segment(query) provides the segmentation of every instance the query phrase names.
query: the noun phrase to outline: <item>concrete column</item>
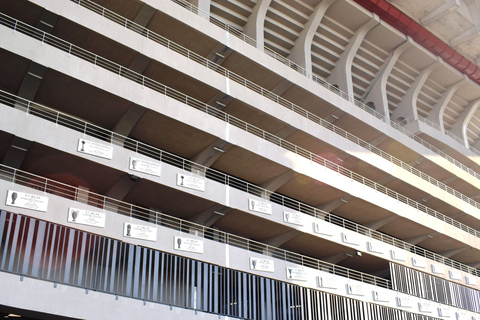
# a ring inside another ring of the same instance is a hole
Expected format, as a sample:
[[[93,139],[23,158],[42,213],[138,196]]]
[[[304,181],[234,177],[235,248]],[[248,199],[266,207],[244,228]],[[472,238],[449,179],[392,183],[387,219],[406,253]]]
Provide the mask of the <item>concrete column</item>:
[[[432,110],[429,114],[426,119],[431,121],[440,126],[442,132],[444,132],[444,128],[443,117],[445,110],[448,104],[455,93],[461,86],[465,84],[466,77],[464,74],[464,79],[450,86],[444,93],[434,106]]]
[[[187,1],[198,8],[198,14],[203,17],[207,19],[210,14],[210,7],[211,1],[209,0],[189,0]]]
[[[390,76],[392,70],[402,53],[409,49],[413,44],[413,40],[408,36],[406,41],[394,49],[389,59],[385,61],[378,74],[371,84],[367,89],[365,94],[363,98],[366,103],[371,103],[375,106],[375,110],[385,116],[389,119],[390,117],[388,105],[387,90],[386,91],[388,77]]]
[[[372,19],[363,26],[357,30],[356,34],[352,38],[337,62],[335,67],[330,75],[327,79],[328,82],[332,84],[337,85],[340,90],[346,92],[349,96],[353,97],[353,93],[352,66],[353,60],[364,38],[369,31],[380,23],[380,18],[376,15],[374,13]]]
[[[472,103],[466,108],[464,110],[457,119],[455,123],[450,130],[454,134],[462,138],[464,142],[464,147],[469,148],[468,136],[467,133],[468,125],[472,117],[475,113],[480,105],[480,98]]]
[[[421,24],[425,26],[440,19],[446,15],[460,7],[460,5],[459,0],[447,0],[446,2],[422,18],[420,20]]]
[[[292,49],[288,58],[305,69],[308,75],[312,72],[311,48],[314,36],[316,32],[321,21],[330,5],[334,3],[335,0],[324,0],[316,7],[313,13],[309,18],[303,29],[300,33],[299,38],[295,41],[295,45]]]
[[[264,40],[264,23],[268,9],[272,1],[273,0],[259,0],[253,9],[246,24],[245,24],[243,32],[257,42],[257,48],[263,50]]]
[[[407,119],[411,117],[417,117],[418,115],[416,103],[418,96],[426,81],[432,72],[436,69],[442,65],[440,63],[437,57],[437,61],[428,67],[424,69],[421,73],[410,86],[406,93],[402,98],[401,102],[397,106],[393,113],[392,118],[393,121]]]

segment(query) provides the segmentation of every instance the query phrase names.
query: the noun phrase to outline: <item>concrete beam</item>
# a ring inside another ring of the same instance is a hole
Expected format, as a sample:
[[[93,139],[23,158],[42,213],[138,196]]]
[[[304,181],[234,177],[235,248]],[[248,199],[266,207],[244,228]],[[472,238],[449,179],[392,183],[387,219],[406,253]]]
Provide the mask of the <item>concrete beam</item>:
[[[458,136],[462,138],[466,148],[469,148],[468,135],[467,133],[468,125],[473,116],[480,106],[480,99],[473,102],[466,108],[462,112],[456,120],[450,130],[453,134]]]
[[[264,23],[268,9],[272,1],[273,0],[259,0],[254,7],[251,14],[250,14],[247,22],[244,26],[243,31],[245,34],[253,39],[257,41],[257,48],[263,50],[264,42]]]
[[[156,11],[156,9],[152,7],[145,3],[144,4],[141,9],[133,20],[136,23],[142,26],[143,27],[147,27],[148,24]]]
[[[45,9],[44,9],[40,17],[35,26],[37,28],[48,33],[52,33],[53,30],[58,20],[59,16],[56,14],[52,12]]]
[[[357,255],[357,251],[355,250],[349,250],[345,252],[344,252],[334,255],[324,258],[321,259],[332,264],[337,264],[344,260],[355,257]]]
[[[401,102],[397,106],[392,115],[391,120],[395,121],[399,121],[413,117],[417,118],[418,114],[417,109],[417,99],[420,92],[431,73],[438,68],[442,66],[440,62],[440,58],[437,58],[437,60],[429,66],[424,69],[414,81],[414,82],[410,84],[410,87],[402,98]]]
[[[125,175],[110,188],[105,194],[105,196],[119,200],[123,200],[127,194],[131,191],[137,182],[140,178],[136,176],[132,175]]]
[[[456,47],[466,42],[467,42],[480,35],[480,25],[478,25],[470,28],[459,35],[450,40],[450,44],[452,47]]]
[[[353,60],[368,31],[380,24],[380,20],[377,15],[373,14],[372,19],[370,20],[364,25],[358,29],[356,33],[352,38],[337,62],[335,67],[327,79],[328,82],[334,85],[337,85],[340,90],[346,92],[352,99],[354,94],[353,90],[352,69]]]
[[[234,52],[232,50],[220,42],[206,57],[206,59],[207,59],[218,65],[221,65],[228,57],[230,55]]]
[[[279,247],[283,244],[292,239],[298,236],[303,233],[303,232],[296,230],[292,230],[281,234],[262,241],[267,244],[275,247]]]
[[[387,217],[370,222],[364,225],[367,227],[373,230],[377,230],[386,225],[392,222],[401,218],[401,217],[397,215],[394,215]]]
[[[338,208],[339,207],[347,203],[352,199],[354,199],[355,198],[351,195],[345,195],[345,196],[321,205],[317,207],[319,209],[327,212],[331,212]]]
[[[234,209],[227,207],[226,207],[220,204],[217,204],[203,211],[198,213],[189,219],[191,221],[195,223],[203,225],[208,227],[212,226],[215,222],[221,218],[226,214],[232,210]]]
[[[190,160],[194,162],[204,166],[209,167],[220,157],[232,147],[233,145],[221,139],[218,139],[215,141],[200,152]]]
[[[433,236],[438,232],[433,231],[432,233],[427,234],[414,237],[407,239],[403,240],[406,242],[410,244],[415,245],[428,239],[433,238]]]
[[[440,19],[460,7],[460,3],[459,0],[447,0],[447,1],[437,8],[422,18],[420,20],[421,24],[425,26],[426,26],[431,23]]]
[[[413,45],[413,40],[408,36],[407,39],[393,50],[390,56],[381,67],[380,71],[372,83],[367,89],[363,97],[365,103],[372,103],[374,107],[375,111],[379,112],[385,116],[389,119],[390,117],[390,113],[388,105],[387,90],[386,90],[388,79],[391,73],[391,72],[402,53]]]
[[[16,136],[15,136],[6,152],[2,161],[2,164],[18,169],[20,169],[24,159],[32,143],[33,142]]]
[[[198,14],[206,19],[208,19],[208,17],[210,13],[210,8],[211,0],[188,0],[186,1],[190,3],[193,5],[198,8]]]
[[[289,136],[297,131],[298,131],[298,129],[290,125],[288,125],[282,129],[274,134],[276,135],[276,136],[282,139],[287,139]]]
[[[129,69],[130,69],[140,74],[143,74],[144,71],[152,59],[144,55],[139,53],[135,58],[133,62],[130,64]]]
[[[312,59],[311,48],[314,36],[317,31],[318,27],[326,12],[329,7],[336,1],[334,0],[325,0],[320,2],[315,8],[313,13],[310,16],[307,22],[304,26],[297,39],[295,42],[294,46],[290,51],[289,59],[304,68],[309,75],[312,71]]]
[[[440,252],[439,255],[441,255],[445,257],[449,258],[457,254],[465,251],[471,249],[471,247],[469,246],[464,246],[466,247],[461,247],[459,248],[446,251]]]
[[[272,92],[279,96],[283,95],[284,93],[294,85],[295,84],[289,81],[290,80],[285,79],[285,80],[272,90]]]
[[[32,100],[33,101],[39,88],[47,70],[44,66],[34,62],[31,62],[30,66],[25,75],[20,87],[18,91],[18,96],[19,96],[28,100]]]
[[[288,171],[281,175],[280,175],[273,179],[261,185],[261,187],[268,190],[272,192],[274,192],[284,185],[286,183],[295,177],[296,173],[292,170],[288,170]]]
[[[207,102],[207,104],[221,110],[229,105],[228,104],[234,100],[234,98],[222,92],[219,92]]]
[[[463,79],[452,85],[444,92],[442,96],[433,107],[429,113],[426,119],[431,121],[440,126],[442,132],[444,132],[444,125],[443,118],[445,110],[448,104],[455,93],[461,86],[465,84],[467,79],[465,74]]]
[[[128,136],[132,130],[146,111],[146,109],[136,104],[132,104],[127,111],[117,123],[113,129],[113,131],[124,136]]]

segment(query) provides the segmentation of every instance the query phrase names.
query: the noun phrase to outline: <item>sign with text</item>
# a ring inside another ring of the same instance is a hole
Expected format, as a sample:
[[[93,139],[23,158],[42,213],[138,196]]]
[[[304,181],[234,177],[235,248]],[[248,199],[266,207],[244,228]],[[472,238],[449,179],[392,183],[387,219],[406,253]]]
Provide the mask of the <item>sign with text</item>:
[[[304,222],[303,221],[303,216],[301,213],[297,212],[293,212],[283,211],[284,221],[285,222],[297,225],[303,226]]]
[[[47,212],[48,202],[49,198],[48,197],[31,194],[10,190],[8,190],[7,194],[6,205],[11,206],[29,209],[43,212]]]
[[[319,222],[315,222],[314,221],[313,226],[314,233],[326,235],[331,236],[333,235],[332,228],[328,228],[324,225],[322,226]]]
[[[201,240],[189,238],[175,236],[174,239],[174,248],[175,250],[186,251],[196,253],[203,253],[203,241]]]
[[[270,214],[272,214],[272,207],[270,203],[256,200],[250,199],[249,200],[249,210],[261,213]]]
[[[130,223],[125,222],[124,225],[124,236],[127,237],[145,240],[152,241],[156,241],[157,237],[157,228],[152,227],[148,226],[138,225]]]
[[[156,176],[160,176],[161,172],[161,167],[160,163],[155,162],[141,159],[139,158],[130,157],[129,168],[131,170],[140,172]]]
[[[103,228],[105,227],[105,213],[101,212],[96,212],[88,210],[73,208],[69,208],[69,211],[67,221],[69,222],[92,226]]]
[[[199,178],[200,177],[191,176],[179,173],[178,175],[177,173],[177,186],[179,186],[183,187],[200,191],[205,191],[205,179]]]
[[[336,289],[338,285],[337,286],[337,281],[333,277],[319,276],[318,279],[318,283],[319,287]]]
[[[286,275],[287,279],[295,280],[306,281],[307,279],[307,274],[304,268],[296,268],[286,267]]]
[[[83,139],[79,139],[77,149],[78,152],[80,152],[108,159],[112,159],[113,155],[113,148],[111,145],[99,143],[94,141],[91,141]]]
[[[255,258],[250,257],[250,269],[253,270],[269,272],[274,272],[274,261],[272,260],[267,259]]]

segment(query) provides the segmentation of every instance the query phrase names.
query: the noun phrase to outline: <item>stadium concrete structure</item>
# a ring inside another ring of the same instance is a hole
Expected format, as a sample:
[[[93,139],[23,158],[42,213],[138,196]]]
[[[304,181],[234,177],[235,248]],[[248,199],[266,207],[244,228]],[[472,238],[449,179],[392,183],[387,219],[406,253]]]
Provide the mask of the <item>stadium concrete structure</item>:
[[[0,0],[0,195],[0,317],[30,319],[392,319],[480,319],[480,71],[478,64],[479,1],[277,0]]]

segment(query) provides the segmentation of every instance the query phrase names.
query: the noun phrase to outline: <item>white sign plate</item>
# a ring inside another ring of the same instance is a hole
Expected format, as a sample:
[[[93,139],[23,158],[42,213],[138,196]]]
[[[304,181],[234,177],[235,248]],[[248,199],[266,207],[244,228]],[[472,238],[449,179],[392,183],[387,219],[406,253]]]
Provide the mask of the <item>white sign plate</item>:
[[[323,226],[318,222],[315,222],[313,223],[314,233],[326,235],[331,236],[333,235],[332,230]]]
[[[389,301],[388,297],[386,293],[382,291],[375,291],[377,290],[373,291],[373,297],[375,301],[387,302]]]
[[[138,225],[130,223],[125,222],[124,225],[124,236],[127,237],[145,240],[152,241],[156,241],[157,239],[157,228],[152,227],[148,226]]]
[[[432,311],[432,310],[431,306],[429,302],[420,302],[418,303],[419,307],[419,311],[423,313],[431,313]]]
[[[100,157],[108,159],[112,159],[113,155],[113,148],[111,145],[99,143],[94,141],[91,141],[83,139],[79,139],[77,149],[78,152],[80,152]]]
[[[306,281],[307,279],[307,274],[304,268],[296,268],[286,267],[286,275],[287,279],[295,280]]]
[[[368,241],[367,244],[368,251],[376,253],[383,254],[384,250],[384,248],[382,244],[372,241]]]
[[[465,276],[465,280],[467,285],[476,286],[477,284],[477,280],[475,276]]]
[[[250,269],[253,270],[269,272],[274,272],[274,261],[272,260],[258,258],[254,258],[250,257]]]
[[[353,295],[362,296],[364,295],[364,291],[362,286],[360,285],[354,284],[356,285],[347,285],[347,294]]]
[[[7,194],[6,205],[11,206],[29,209],[43,212],[47,212],[48,202],[49,198],[48,197],[31,194],[10,190],[8,190]]]
[[[175,236],[174,239],[174,248],[175,250],[186,251],[196,253],[203,253],[204,245],[203,241],[201,240],[189,238]]]
[[[397,302],[399,307],[410,308],[412,307],[413,303],[411,298],[409,297],[397,297]]]
[[[412,257],[412,264],[414,267],[421,268],[426,268],[426,260],[425,260],[421,258],[416,257]]]
[[[200,178],[179,173],[178,175],[177,173],[177,186],[179,186],[183,187],[200,191],[205,191],[205,179]]]
[[[444,269],[443,265],[436,264],[432,264],[431,267],[433,273],[438,274],[444,274]]]
[[[285,222],[297,225],[303,226],[304,222],[303,221],[303,216],[301,213],[297,212],[293,212],[283,211],[284,222]]]
[[[145,160],[138,158],[130,157],[129,168],[131,170],[140,172],[156,176],[160,176],[161,172],[161,167],[160,163]]]
[[[402,261],[406,261],[406,253],[402,250],[391,250],[391,256],[393,260]]]
[[[101,212],[96,212],[88,210],[73,208],[69,208],[69,211],[67,220],[68,222],[81,224],[104,228],[105,226],[105,213]]]
[[[337,282],[334,278],[330,277],[320,277],[319,275],[318,279],[318,283],[319,287],[325,288],[329,288],[336,289],[337,287]]]
[[[357,234],[351,233],[344,233],[346,232],[342,233],[342,239],[344,243],[346,243],[355,245],[359,245],[360,242],[359,237]]]
[[[456,270],[449,270],[449,275],[450,279],[455,280],[461,280],[461,272]]]
[[[270,203],[266,202],[249,199],[249,210],[261,213],[270,214],[272,214],[272,207]]]

